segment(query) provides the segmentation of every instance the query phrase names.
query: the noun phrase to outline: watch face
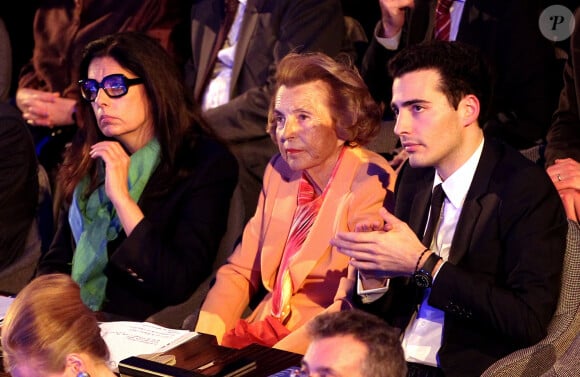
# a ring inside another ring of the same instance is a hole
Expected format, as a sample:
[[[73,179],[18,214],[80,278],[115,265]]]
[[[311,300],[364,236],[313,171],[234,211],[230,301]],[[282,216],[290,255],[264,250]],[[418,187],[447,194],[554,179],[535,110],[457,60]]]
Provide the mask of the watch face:
[[[416,273],[415,273],[414,277],[416,285],[420,288],[427,288],[431,286],[431,277],[426,274],[420,271]]]

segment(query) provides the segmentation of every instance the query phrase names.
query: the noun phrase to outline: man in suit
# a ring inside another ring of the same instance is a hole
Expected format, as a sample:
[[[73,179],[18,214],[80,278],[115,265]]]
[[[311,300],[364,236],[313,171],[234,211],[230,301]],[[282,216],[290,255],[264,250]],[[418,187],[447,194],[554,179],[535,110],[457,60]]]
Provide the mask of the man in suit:
[[[484,135],[481,127],[490,92],[487,68],[477,50],[459,42],[435,42],[407,47],[388,64],[393,80],[392,108],[397,117],[395,131],[409,156],[397,180],[395,214],[380,210],[385,224],[361,224],[358,228],[369,232],[338,233],[331,243],[351,258],[351,265],[359,270],[361,288],[356,296],[362,307],[379,315],[404,332],[403,345],[411,376],[478,376],[495,361],[516,349],[531,345],[543,338],[557,302],[567,230],[567,221],[559,196],[544,171],[505,143]],[[389,283],[376,284],[368,291],[369,283],[390,277]],[[436,210],[437,195],[442,201]],[[427,217],[430,225],[426,231]]]
[[[277,63],[289,52],[321,51],[332,57],[339,53],[344,33],[344,21],[339,0],[239,0],[231,28],[227,32],[227,37],[220,39],[220,27],[226,16],[224,0],[195,0],[191,9],[191,38],[192,56],[186,67],[187,81],[197,99],[202,105],[205,117],[211,129],[219,136],[226,141],[239,161],[240,171],[238,186],[242,197],[244,213],[240,231],[247,220],[254,214],[262,184],[263,173],[270,158],[278,151],[266,130],[268,107],[273,91],[273,78]],[[212,60],[212,51],[216,47],[219,51],[217,56]]]
[[[560,69],[551,42],[542,36],[537,23],[544,0],[463,0],[451,2],[449,34],[436,36],[445,40],[465,42],[481,50],[497,73],[494,88],[495,96],[490,104],[491,110],[489,119],[482,125],[486,134],[498,137],[517,149],[522,150],[533,147],[544,141],[551,116],[556,107],[558,94],[561,87]],[[382,101],[388,106],[391,98],[391,82],[385,68],[388,60],[405,47],[435,38],[435,24],[437,0],[379,0],[382,15],[363,61],[361,72],[375,99]]]

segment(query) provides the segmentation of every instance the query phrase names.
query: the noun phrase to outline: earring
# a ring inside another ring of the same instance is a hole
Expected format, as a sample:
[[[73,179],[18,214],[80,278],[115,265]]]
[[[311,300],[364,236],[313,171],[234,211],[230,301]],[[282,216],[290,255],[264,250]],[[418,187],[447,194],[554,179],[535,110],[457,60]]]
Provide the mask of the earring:
[[[82,371],[78,373],[77,376],[78,377],[90,377],[90,375],[86,372]]]

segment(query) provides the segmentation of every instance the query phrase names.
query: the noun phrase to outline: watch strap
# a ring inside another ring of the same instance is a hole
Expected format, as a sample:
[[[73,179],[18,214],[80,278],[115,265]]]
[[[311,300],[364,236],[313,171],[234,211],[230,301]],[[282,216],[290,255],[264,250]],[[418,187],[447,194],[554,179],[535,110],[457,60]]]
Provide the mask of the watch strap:
[[[429,256],[426,260],[422,267],[420,269],[427,273],[431,276],[433,275],[433,270],[435,267],[437,263],[441,258],[440,256],[433,252]]]

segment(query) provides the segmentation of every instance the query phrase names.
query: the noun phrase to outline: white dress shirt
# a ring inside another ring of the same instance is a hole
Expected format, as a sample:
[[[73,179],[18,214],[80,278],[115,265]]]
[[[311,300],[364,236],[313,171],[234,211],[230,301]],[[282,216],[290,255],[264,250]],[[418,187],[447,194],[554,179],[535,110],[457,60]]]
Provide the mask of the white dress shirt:
[[[451,244],[463,205],[481,156],[484,143],[483,139],[479,146],[469,159],[456,171],[442,183],[439,174],[435,174],[434,186],[441,183],[446,196],[444,201],[441,215],[430,249],[447,261]],[[431,288],[425,290],[425,294],[416,314],[407,327],[404,334],[402,343],[406,361],[433,366],[438,366],[437,353],[441,346],[442,333],[444,320],[444,312],[429,305],[427,301]]]
[[[214,69],[212,77],[202,98],[202,110],[206,110],[214,108],[229,102],[230,98],[230,93],[232,69],[234,64],[234,58],[240,30],[246,7],[247,0],[239,0],[239,4],[236,13],[235,17],[223,47],[219,51],[217,57],[216,65]]]

